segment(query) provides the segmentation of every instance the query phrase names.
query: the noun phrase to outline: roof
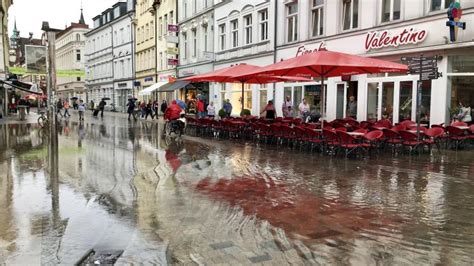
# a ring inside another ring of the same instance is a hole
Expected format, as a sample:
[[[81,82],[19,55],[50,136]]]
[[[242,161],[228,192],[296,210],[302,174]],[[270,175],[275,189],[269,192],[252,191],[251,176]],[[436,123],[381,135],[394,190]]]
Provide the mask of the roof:
[[[64,30],[58,33],[57,32],[56,38],[59,38],[65,34],[69,31],[73,29],[78,28],[89,29],[89,26],[86,24],[74,23],[74,21],[71,25]]]

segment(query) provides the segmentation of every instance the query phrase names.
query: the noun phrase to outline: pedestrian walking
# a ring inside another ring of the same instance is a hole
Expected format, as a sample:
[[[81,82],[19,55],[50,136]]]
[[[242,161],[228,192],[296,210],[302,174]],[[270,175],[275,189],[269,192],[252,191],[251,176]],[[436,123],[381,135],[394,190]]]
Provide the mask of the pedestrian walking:
[[[161,112],[164,116],[164,114],[168,106],[167,105],[167,101],[165,100],[163,100],[160,107]]]
[[[63,107],[63,105],[61,99],[59,99],[56,104],[57,109],[56,111],[56,115],[58,115],[58,114],[62,117],[63,117],[63,113],[62,115],[61,111]]]
[[[134,113],[136,105],[135,102],[136,101],[132,98],[131,97],[128,101],[127,106],[128,106],[127,110],[128,116],[128,120],[130,120],[130,116],[134,116],[133,117],[135,121],[137,119]]]
[[[210,103],[207,107],[207,113],[208,117],[213,118],[215,117],[215,107],[213,103],[214,102],[210,102]]]
[[[99,111],[101,112],[101,116],[103,119],[103,114],[106,104],[105,100],[103,98],[99,103]]]
[[[156,117],[158,120],[158,116],[159,112],[158,114],[159,105],[157,100],[154,100],[152,104],[152,109],[153,113],[152,118],[153,119]]]
[[[63,105],[64,111],[64,117],[66,117],[66,114],[69,118],[71,116],[68,111],[70,107],[69,102],[66,100]]]
[[[81,99],[78,105],[79,121],[85,120],[84,119],[84,113],[86,108],[84,103]]]
[[[151,100],[149,100],[145,107],[145,119],[146,121],[149,115],[150,115],[153,120],[152,105],[152,104]]]
[[[232,104],[231,104],[229,99],[227,99],[224,104],[223,108],[225,112],[227,117],[230,117],[232,112]]]
[[[95,109],[95,104],[93,100],[90,101],[90,107],[89,105],[90,111],[91,109],[93,113]]]

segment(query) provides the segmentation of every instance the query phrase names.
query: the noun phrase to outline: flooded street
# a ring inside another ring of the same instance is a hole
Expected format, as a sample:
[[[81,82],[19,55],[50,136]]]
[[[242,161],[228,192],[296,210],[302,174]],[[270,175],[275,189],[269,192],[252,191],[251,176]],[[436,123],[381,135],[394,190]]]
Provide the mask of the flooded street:
[[[297,264],[416,265],[472,265],[474,258],[474,149],[456,151],[444,150],[439,154],[417,156],[381,154],[364,159],[346,159],[291,149],[232,140],[216,140],[186,137],[182,144],[159,139],[161,125],[156,123],[130,122],[120,117],[108,117],[103,120],[90,118],[80,125],[74,117],[68,122],[62,121],[59,129],[59,181],[50,178],[48,167],[48,149],[46,133],[34,124],[16,124],[0,125],[0,264],[15,265],[59,264],[70,265],[78,262],[92,250],[99,251],[122,250],[116,264],[246,264],[259,263],[275,265]]]

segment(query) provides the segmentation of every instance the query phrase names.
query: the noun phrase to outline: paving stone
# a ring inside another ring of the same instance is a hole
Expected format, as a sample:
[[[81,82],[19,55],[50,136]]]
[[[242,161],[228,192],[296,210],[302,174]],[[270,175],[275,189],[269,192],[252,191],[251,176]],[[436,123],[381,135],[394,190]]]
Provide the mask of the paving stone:
[[[266,261],[272,260],[272,257],[268,254],[264,254],[266,255],[263,255],[252,257],[247,258],[253,263],[258,263]]]
[[[224,241],[226,242],[214,243],[215,244],[210,244],[211,247],[216,250],[221,249],[232,247],[235,244],[231,241]]]

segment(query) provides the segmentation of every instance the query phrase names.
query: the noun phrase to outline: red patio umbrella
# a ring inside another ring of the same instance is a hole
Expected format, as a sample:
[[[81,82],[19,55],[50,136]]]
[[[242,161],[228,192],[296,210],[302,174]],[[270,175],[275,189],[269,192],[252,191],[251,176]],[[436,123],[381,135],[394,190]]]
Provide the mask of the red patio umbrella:
[[[325,117],[325,112],[324,108],[325,104],[324,78],[339,76],[391,72],[407,72],[409,66],[388,61],[329,51],[318,51],[282,61],[262,68],[259,70],[244,74],[235,78],[247,79],[251,77],[266,75],[277,76],[292,76],[321,78],[322,98],[321,108],[323,121]]]
[[[259,75],[252,75],[246,76],[245,73],[252,73],[257,72],[262,69],[262,67],[253,65],[243,64],[236,65],[221,69],[216,71],[205,73],[205,74],[188,77],[183,79],[184,80],[195,82],[208,82],[231,83],[241,83],[242,87],[242,111],[244,108],[244,83],[253,84],[263,84],[280,82],[293,81],[311,81],[310,79],[302,77],[290,76]]]

